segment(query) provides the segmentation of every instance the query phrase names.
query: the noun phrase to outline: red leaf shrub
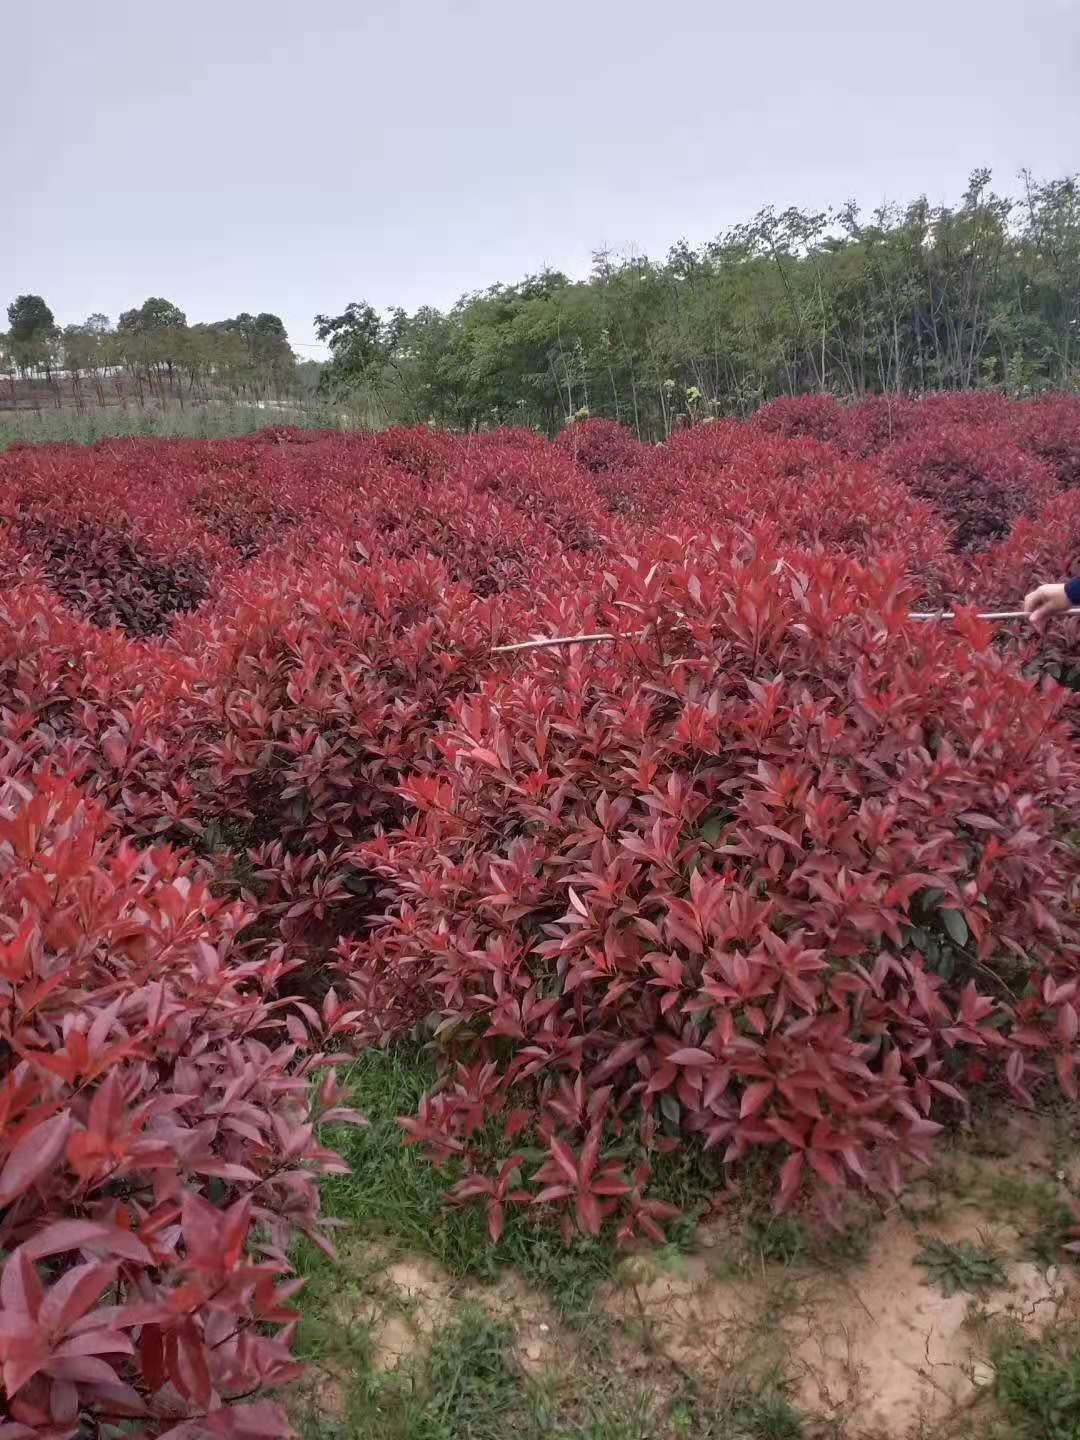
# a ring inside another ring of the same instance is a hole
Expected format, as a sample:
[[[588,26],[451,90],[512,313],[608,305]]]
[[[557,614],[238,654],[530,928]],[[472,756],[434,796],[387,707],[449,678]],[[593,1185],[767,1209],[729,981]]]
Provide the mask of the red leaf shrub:
[[[627,428],[615,422],[602,419],[589,419],[571,423],[560,433],[554,444],[571,456],[577,464],[587,471],[595,473],[632,470],[648,455],[648,449],[640,444]]]
[[[763,432],[783,439],[808,438],[831,444],[841,443],[846,431],[847,413],[845,407],[831,395],[816,394],[780,398],[761,407],[750,423]]]
[[[1009,1042],[1011,980],[1039,966],[1073,975],[1051,994],[1068,1008],[1076,995],[1075,864],[1054,838],[1064,812],[1080,820],[1079,769],[1056,716],[1061,700],[1019,677],[993,650],[988,626],[912,627],[895,572],[868,575],[847,562],[681,537],[659,558],[613,567],[605,604],[581,595],[576,628],[586,631],[631,613],[656,639],[554,659],[541,651],[458,706],[440,743],[446,766],[406,788],[415,812],[409,823],[357,852],[389,885],[399,912],[370,940],[342,947],[366,1033],[384,1038],[434,1015],[455,1068],[407,1128],[434,1155],[478,1167],[491,1146],[473,1143],[496,1117],[514,1115],[509,1150],[525,1125],[549,1151],[549,1163],[519,1189],[592,1232],[634,1192],[625,1173],[605,1164],[606,1147],[636,1142],[645,1160],[661,1122],[725,1148],[728,1160],[777,1142],[787,1151],[779,1198],[789,1204],[811,1173],[831,1186],[850,1179],[897,1186],[903,1157],[922,1158],[941,1109],[963,1101],[958,1082],[967,1053],[1009,1058],[1008,1082],[1022,1094],[1039,1061]],[[1076,1047],[1063,1060],[1070,1085]]]
[[[959,552],[977,551],[1004,537],[1019,518],[1036,513],[1059,489],[1056,477],[1048,467],[1010,443],[1002,432],[954,425],[920,432],[883,450],[878,460],[883,472],[907,486],[914,495],[930,502],[952,528],[952,546]]]
[[[1080,493],[1072,489],[1052,499],[1033,519],[1021,519],[1006,539],[972,559],[960,583],[967,595],[992,609],[1014,608],[1018,599],[1044,582],[1080,575]],[[1075,690],[1080,689],[1080,631],[1074,618],[1050,622],[1040,634],[1027,627],[1012,627],[1007,637],[1026,670],[1050,675]]]
[[[1073,395],[1059,395],[1017,406],[1012,421],[1011,430],[1016,443],[1050,466],[1063,488],[1080,487],[1080,397]]]
[[[104,628],[116,625],[133,635],[149,636],[166,633],[175,614],[196,609],[210,592],[196,561],[183,559],[169,566],[140,551],[122,532],[86,524],[67,527],[53,519],[27,521],[14,527],[14,537],[28,559],[38,562],[51,587],[74,609],[87,615],[95,624]]]
[[[921,419],[923,412],[920,403],[907,396],[890,393],[865,397],[849,406],[846,411],[844,425],[840,435],[833,443],[847,454],[861,458],[871,458],[928,423]]]
[[[552,445],[526,430],[455,437],[422,427],[375,436],[274,430],[243,440],[14,449],[0,464],[0,1204],[0,1377],[17,1432],[48,1440],[130,1420],[145,1434],[275,1434],[284,1424],[262,1392],[290,1376],[286,1231],[321,1232],[315,1178],[336,1161],[312,1137],[317,1112],[341,1113],[330,1082],[312,1099],[324,1047],[435,1029],[445,1067],[405,1135],[456,1168],[452,1199],[486,1206],[493,1236],[518,1206],[568,1226],[658,1240],[672,1210],[649,1189],[655,1155],[680,1143],[715,1145],[731,1160],[770,1146],[781,1204],[852,1181],[893,1187],[980,1075],[1024,1100],[1052,1082],[1075,1095],[1078,992],[1077,863],[1066,838],[1080,826],[1080,776],[1059,688],[1031,678],[1038,669],[1068,677],[1075,631],[996,633],[973,619],[919,628],[905,612],[952,598],[1012,609],[1029,586],[1080,568],[1080,513],[1040,457],[1068,484],[1071,401],[785,402],[754,423],[701,424],[654,448],[592,421]],[[613,644],[493,656],[501,642],[598,630],[626,636]]]
[[[0,1368],[9,1419],[26,1434],[70,1435],[133,1418],[146,1434],[239,1436],[254,1415],[235,1399],[292,1380],[289,1241],[300,1230],[325,1246],[316,1177],[345,1167],[315,1140],[309,1080],[326,1062],[315,1052],[302,1061],[273,993],[286,963],[272,951],[246,953],[237,939],[248,917],[242,907],[215,901],[182,858],[167,849],[135,850],[70,782],[42,770],[27,784],[8,782],[0,803],[0,910],[6,918],[0,950],[0,1245],[8,1252],[0,1281]],[[267,1435],[292,1433],[281,1411],[263,1403],[257,1416]],[[334,1081],[325,1079],[320,1095],[333,1119]]]

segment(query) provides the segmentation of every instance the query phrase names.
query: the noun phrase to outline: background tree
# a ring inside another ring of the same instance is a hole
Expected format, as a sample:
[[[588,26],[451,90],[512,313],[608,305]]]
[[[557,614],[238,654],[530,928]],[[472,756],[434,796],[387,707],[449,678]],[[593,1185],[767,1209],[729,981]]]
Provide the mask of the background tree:
[[[46,381],[51,383],[53,364],[52,346],[57,330],[53,313],[41,296],[24,293],[11,302],[7,309],[9,327],[8,347],[11,361],[23,376],[36,371],[44,374]]]
[[[184,327],[187,323],[185,314],[173,303],[161,297],[149,297],[141,306],[121,313],[118,323],[118,331],[146,334],[165,329]]]
[[[353,303],[339,317],[316,316],[319,335],[332,347],[324,383],[338,393],[359,387],[376,396],[384,418],[435,421],[464,428],[521,422],[551,432],[583,409],[633,425],[641,439],[662,439],[684,415],[745,414],[774,397],[817,391],[843,396],[990,386],[1015,394],[1080,383],[1080,183],[1075,176],[1044,183],[1025,175],[1021,200],[997,194],[988,171],[976,169],[956,206],[931,206],[924,197],[864,214],[851,202],[835,210],[767,209],[700,246],[679,241],[663,260],[598,253],[587,281],[548,272],[465,296],[446,312],[428,307],[382,321],[370,306]]]
[[[386,357],[388,344],[383,322],[375,309],[365,302],[352,301],[337,317],[319,313],[314,320],[317,338],[328,345],[332,359],[323,376],[327,386],[345,387],[355,385],[365,380]]]
[[[54,314],[41,296],[30,294],[22,294],[10,303],[7,310],[11,339],[17,342],[31,341],[36,338],[51,336],[55,330]]]

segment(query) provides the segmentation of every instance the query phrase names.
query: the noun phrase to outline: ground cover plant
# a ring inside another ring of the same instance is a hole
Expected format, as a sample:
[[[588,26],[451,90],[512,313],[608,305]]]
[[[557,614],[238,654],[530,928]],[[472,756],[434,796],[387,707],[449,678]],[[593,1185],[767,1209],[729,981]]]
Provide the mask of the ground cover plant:
[[[334,1075],[364,1046],[425,1045],[434,1078],[401,1135],[448,1172],[450,1204],[480,1208],[493,1242],[521,1220],[557,1235],[660,1241],[678,1210],[658,1177],[675,1151],[711,1149],[725,1166],[763,1164],[778,1209],[832,1208],[846,1186],[893,1192],[977,1094],[1077,1097],[1080,782],[1069,688],[1080,666],[1074,620],[1043,635],[991,628],[964,606],[1015,606],[1028,586],[1080,570],[1076,400],[952,396],[841,407],[814,398],[777,403],[749,422],[696,426],[653,448],[604,422],[582,421],[553,444],[524,429],[458,437],[421,428],[367,435],[272,428],[242,439],[12,448],[0,457],[0,1369],[7,1413],[0,1440],[123,1433],[224,1437],[289,1433],[272,1391],[293,1379],[293,1240],[330,1245],[318,1181],[340,1171],[334,1126],[361,1122]],[[498,653],[531,635],[615,634],[605,643]],[[911,622],[910,610],[960,605],[955,624]]]

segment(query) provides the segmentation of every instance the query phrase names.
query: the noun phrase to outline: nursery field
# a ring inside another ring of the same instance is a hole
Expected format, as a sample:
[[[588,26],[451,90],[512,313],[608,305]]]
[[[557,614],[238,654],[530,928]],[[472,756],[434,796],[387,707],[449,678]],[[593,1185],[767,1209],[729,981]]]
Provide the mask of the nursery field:
[[[1032,586],[1080,573],[1080,399],[972,393],[840,403],[809,396],[644,445],[609,421],[579,421],[550,443],[530,431],[336,433],[275,427],[244,438],[11,446],[0,468],[0,1440],[320,1436],[593,1440],[1080,1436],[1080,1120],[1080,768],[1074,695],[1080,684],[1080,622],[988,624],[976,612],[1016,609]]]

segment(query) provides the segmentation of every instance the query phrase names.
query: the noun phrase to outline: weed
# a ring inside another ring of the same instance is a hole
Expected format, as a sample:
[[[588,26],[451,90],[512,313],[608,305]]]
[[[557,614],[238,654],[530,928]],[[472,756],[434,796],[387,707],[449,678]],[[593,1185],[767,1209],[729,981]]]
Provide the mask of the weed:
[[[743,1397],[734,1404],[731,1417],[737,1433],[741,1432],[750,1440],[790,1440],[797,1440],[803,1433],[802,1418],[780,1391],[768,1390],[760,1393]]]
[[[988,1246],[977,1246],[966,1240],[954,1244],[940,1239],[931,1239],[924,1244],[914,1261],[926,1271],[927,1282],[939,1288],[946,1297],[965,1291],[978,1294],[1007,1285],[1007,1277],[998,1255]]]
[[[991,1352],[996,1372],[996,1397],[1015,1424],[1014,1436],[1020,1440],[1076,1440],[1080,1435],[1080,1336],[1074,1327],[1036,1339],[1026,1336],[1016,1327],[1007,1331]]]
[[[1064,1257],[1062,1248],[1068,1239],[1075,1220],[1071,1210],[1054,1186],[1046,1182],[1005,1173],[993,1176],[987,1186],[988,1197],[999,1212],[1016,1216],[1024,1235],[1026,1248],[1031,1257],[1044,1267],[1061,1264]]]
[[[765,1261],[791,1266],[800,1262],[807,1256],[808,1240],[806,1227],[797,1216],[767,1214],[751,1217],[747,1227],[747,1242],[753,1254]]]

